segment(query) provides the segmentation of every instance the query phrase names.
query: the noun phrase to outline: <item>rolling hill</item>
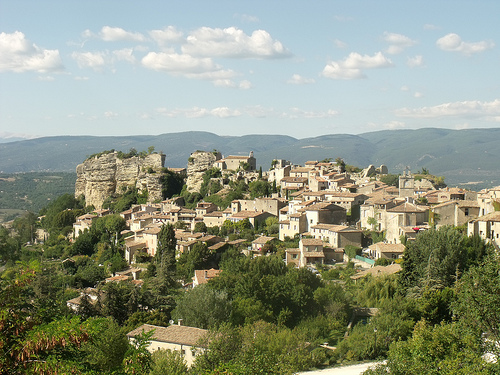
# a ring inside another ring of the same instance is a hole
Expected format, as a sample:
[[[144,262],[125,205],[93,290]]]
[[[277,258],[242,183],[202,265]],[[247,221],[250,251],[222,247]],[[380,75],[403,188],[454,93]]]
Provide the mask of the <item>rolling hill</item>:
[[[166,165],[170,167],[184,167],[191,152],[198,150],[220,150],[224,155],[235,154],[246,154],[253,150],[258,163],[267,171],[273,158],[286,159],[298,164],[311,160],[341,157],[349,164],[365,167],[371,164],[378,166],[383,163],[388,166],[390,173],[400,173],[408,165],[414,172],[424,167],[434,174],[445,176],[448,184],[457,185],[480,182],[477,187],[500,185],[500,129],[475,129],[455,130],[428,128],[416,130],[397,130],[372,132],[355,135],[343,134],[334,134],[311,138],[299,139],[282,135],[271,135],[221,136],[207,132],[185,132],[164,134],[155,136],[147,135],[103,137],[81,136],[69,136],[47,137],[20,141],[0,143],[0,172],[9,173],[40,171],[75,171],[76,166],[92,154],[111,149],[127,152],[132,148],[142,151],[153,145],[156,151],[166,154]]]

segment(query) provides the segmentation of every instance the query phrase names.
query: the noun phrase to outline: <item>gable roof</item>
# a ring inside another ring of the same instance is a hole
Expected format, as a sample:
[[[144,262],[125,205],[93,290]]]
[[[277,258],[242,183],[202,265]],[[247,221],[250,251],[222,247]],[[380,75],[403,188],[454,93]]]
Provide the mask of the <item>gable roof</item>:
[[[154,329],[155,331],[152,338],[155,341],[185,345],[196,346],[201,337],[207,333],[207,330],[193,327],[178,325],[173,325],[166,327],[144,324],[127,334],[127,337],[131,338],[144,332],[148,332]]]

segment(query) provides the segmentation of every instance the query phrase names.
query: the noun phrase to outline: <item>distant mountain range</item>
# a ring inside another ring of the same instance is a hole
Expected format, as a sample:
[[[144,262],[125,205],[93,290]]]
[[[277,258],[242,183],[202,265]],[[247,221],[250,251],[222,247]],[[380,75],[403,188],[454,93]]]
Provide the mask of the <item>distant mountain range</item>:
[[[296,164],[301,164],[308,160],[318,160],[341,157],[346,163],[364,168],[371,164],[378,166],[384,164],[388,166],[390,173],[399,174],[408,166],[414,172],[424,167],[433,174],[445,176],[448,185],[461,185],[469,183],[471,188],[500,185],[500,128],[455,130],[429,128],[416,130],[397,130],[370,132],[357,135],[335,134],[311,138],[299,139],[283,135],[220,136],[209,132],[185,132],[156,135],[99,137],[85,136],[67,136],[47,137],[11,142],[0,140],[0,172],[7,173],[38,171],[75,171],[76,166],[92,154],[113,149],[127,152],[132,148],[142,151],[153,145],[157,152],[163,152],[166,156],[166,167],[185,167],[190,153],[199,150],[211,151],[215,149],[221,151],[223,155],[246,154],[253,151],[259,165],[265,170],[269,169],[272,159],[278,158],[289,160]]]

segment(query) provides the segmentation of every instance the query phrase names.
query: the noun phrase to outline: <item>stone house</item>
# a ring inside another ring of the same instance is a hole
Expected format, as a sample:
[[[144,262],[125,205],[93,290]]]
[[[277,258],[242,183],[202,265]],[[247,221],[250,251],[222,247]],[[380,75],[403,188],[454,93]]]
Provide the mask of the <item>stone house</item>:
[[[73,231],[75,240],[81,233],[82,233],[86,230],[90,230],[91,226],[92,226],[92,222],[97,216],[97,215],[89,213],[76,217],[76,221],[77,222],[73,223]]]
[[[476,219],[471,220],[468,224],[468,228],[467,232],[468,236],[479,235],[483,239],[496,245],[497,250],[500,249],[500,211],[495,211],[486,215],[477,217]]]
[[[272,183],[273,182],[275,181],[277,185],[279,185],[281,180],[286,177],[290,177],[291,165],[289,164],[284,164],[287,162],[283,160],[267,173],[268,182]]]
[[[468,200],[453,200],[430,207],[431,214],[434,219],[437,228],[447,225],[460,226],[479,216],[480,209],[478,201]]]
[[[394,207],[390,208],[385,211],[385,220],[381,221],[385,223],[385,228],[381,229],[386,231],[386,238],[389,243],[400,243],[400,236],[403,234],[402,229],[406,227],[413,228],[428,225],[428,220],[429,212],[427,207],[424,208],[408,202],[404,202]]]
[[[479,215],[483,216],[493,212],[500,207],[500,186],[499,186],[489,189],[482,190],[477,196],[477,200],[480,207],[480,211]],[[494,208],[496,204],[497,208]]]
[[[318,202],[313,204],[299,210],[298,209],[299,213],[305,213],[306,217],[306,231],[310,231],[311,227],[320,223],[331,224],[338,224],[342,223],[346,221],[346,212],[343,208],[332,203],[326,202]]]
[[[158,350],[167,350],[167,349],[179,351],[189,367],[192,365],[197,354],[201,353],[204,349],[198,345],[200,340],[208,331],[200,328],[184,326],[179,323],[179,325],[171,325],[167,327],[157,326],[146,324],[140,326],[134,330],[126,334],[130,342],[134,342],[134,337],[142,333],[154,330],[154,333],[148,346],[146,349],[152,353]]]
[[[285,250],[286,255],[285,260],[287,264],[293,264],[297,267],[313,266],[319,263],[322,264],[337,261],[343,257],[343,251],[336,251],[330,248],[325,248],[322,240],[311,238],[302,238],[299,243],[299,248],[287,249]]]
[[[306,178],[308,179],[310,174],[313,170],[315,168],[311,167],[295,167],[290,170],[290,177],[296,177],[294,178],[301,177]]]
[[[236,171],[241,168],[243,164],[248,164],[248,171],[252,171],[256,170],[256,160],[254,157],[253,151],[252,150],[248,156],[238,156],[232,155],[216,161],[213,166],[223,171],[227,170],[232,171]]]
[[[308,177],[293,177],[289,176],[291,177],[285,177],[281,179],[280,184],[282,195],[283,196],[288,197],[291,193],[296,192],[303,189],[307,186],[308,181]]]
[[[361,228],[371,229],[373,230],[380,231],[385,229],[386,225],[384,222],[385,218],[385,212],[390,208],[396,206],[396,201],[394,196],[390,195],[379,194],[375,194],[375,195],[366,200],[360,207],[360,224]],[[376,224],[369,223],[371,217],[376,220]]]
[[[219,208],[214,203],[202,201],[197,203],[197,207],[195,209],[196,217],[203,217],[207,214],[215,211]]]
[[[263,236],[261,236],[257,238],[251,243],[251,248],[253,252],[260,252],[261,250],[266,244],[275,239],[275,237]]]
[[[305,213],[297,213],[287,216],[290,217],[286,220],[279,221],[279,238],[282,242],[287,237],[293,238],[297,234],[303,233],[307,231],[307,219]]]
[[[207,227],[222,226],[224,222],[230,215],[225,215],[224,212],[220,211],[214,211],[209,213],[208,213],[203,216],[203,221]]]
[[[379,242],[369,246],[369,255],[376,259],[382,258],[389,259],[395,259],[402,258],[406,246],[400,243],[395,243],[391,244],[389,243]]]
[[[199,285],[208,283],[209,280],[217,276],[223,271],[212,268],[208,270],[195,270],[194,275],[192,279],[193,281],[192,286],[193,284],[193,288]]]
[[[287,204],[285,200],[280,198],[273,198],[263,197],[261,198],[256,198],[253,200],[233,200],[231,203],[231,211],[233,214],[242,211],[254,211],[265,212],[269,213],[274,216],[278,217],[280,209],[286,206]]]
[[[359,247],[362,247],[363,233],[361,230],[342,225],[324,224],[318,224],[311,227],[310,233],[315,239],[319,239],[329,244],[333,248],[343,248],[348,245]]]
[[[249,211],[241,211],[231,215],[228,219],[232,222],[235,223],[245,219],[248,219],[253,228],[263,224],[268,217],[272,217],[275,216],[267,212]]]

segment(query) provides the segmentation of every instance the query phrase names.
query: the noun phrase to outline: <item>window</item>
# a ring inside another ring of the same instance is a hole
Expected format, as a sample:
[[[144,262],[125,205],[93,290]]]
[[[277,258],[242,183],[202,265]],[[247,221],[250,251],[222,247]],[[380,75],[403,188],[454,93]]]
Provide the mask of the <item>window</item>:
[[[292,254],[292,259],[297,259],[298,258],[298,254]]]
[[[469,208],[465,208],[465,216],[469,216]]]

